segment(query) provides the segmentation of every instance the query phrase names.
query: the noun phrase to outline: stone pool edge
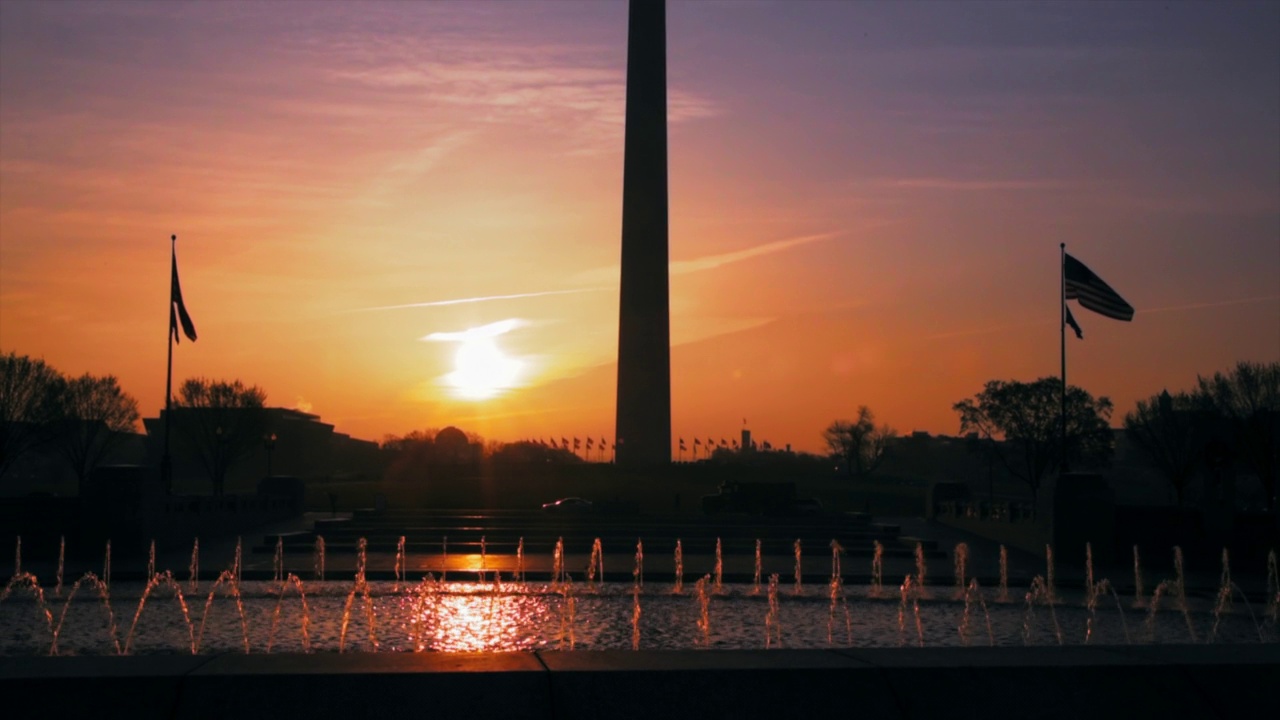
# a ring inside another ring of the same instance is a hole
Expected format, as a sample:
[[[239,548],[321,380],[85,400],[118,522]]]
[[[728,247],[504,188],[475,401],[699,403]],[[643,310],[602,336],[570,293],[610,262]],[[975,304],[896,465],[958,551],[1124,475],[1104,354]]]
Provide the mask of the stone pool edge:
[[[619,718],[815,717],[948,718],[1022,716],[1074,718],[1094,716],[1241,718],[1280,711],[1274,688],[1280,687],[1280,644],[1251,645],[1081,646],[1004,648],[862,648],[818,650],[554,651],[501,653],[319,654],[99,657],[0,657],[0,690],[9,698],[30,698],[40,717],[76,717],[88,714],[144,720],[151,718],[428,717],[536,719]]]

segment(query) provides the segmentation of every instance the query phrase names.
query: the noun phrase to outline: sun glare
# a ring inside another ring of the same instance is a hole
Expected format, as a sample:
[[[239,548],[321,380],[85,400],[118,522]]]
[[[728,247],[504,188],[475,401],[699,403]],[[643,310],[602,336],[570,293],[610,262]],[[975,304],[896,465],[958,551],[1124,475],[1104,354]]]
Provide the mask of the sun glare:
[[[499,349],[495,338],[519,326],[521,321],[511,319],[473,328],[457,333],[433,333],[424,339],[434,341],[450,341],[460,343],[455,356],[455,369],[443,377],[444,382],[451,387],[457,397],[470,400],[481,400],[493,398],[502,392],[515,386],[523,363],[506,355]]]

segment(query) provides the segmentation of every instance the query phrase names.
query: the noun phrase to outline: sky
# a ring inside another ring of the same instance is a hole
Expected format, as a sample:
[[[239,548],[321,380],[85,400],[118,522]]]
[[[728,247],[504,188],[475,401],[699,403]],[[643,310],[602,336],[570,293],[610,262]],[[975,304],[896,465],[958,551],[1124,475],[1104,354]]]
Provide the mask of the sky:
[[[493,440],[614,436],[627,7],[624,2],[6,2],[0,3],[0,351],[39,357],[67,374],[114,374],[150,418],[164,405],[170,236],[175,233],[183,293],[200,338],[174,348],[174,378],[239,379],[264,388],[270,405],[313,411],[342,432],[367,439],[453,425]],[[668,2],[669,148],[673,435],[733,439],[744,426],[773,445],[820,451],[823,427],[866,406],[898,432],[958,433],[954,403],[980,392],[986,380],[1031,380],[1060,373],[1060,242],[1137,308],[1131,324],[1072,307],[1085,339],[1068,338],[1068,381],[1116,403],[1115,425],[1138,400],[1245,361],[1280,362],[1280,3],[681,2]]]

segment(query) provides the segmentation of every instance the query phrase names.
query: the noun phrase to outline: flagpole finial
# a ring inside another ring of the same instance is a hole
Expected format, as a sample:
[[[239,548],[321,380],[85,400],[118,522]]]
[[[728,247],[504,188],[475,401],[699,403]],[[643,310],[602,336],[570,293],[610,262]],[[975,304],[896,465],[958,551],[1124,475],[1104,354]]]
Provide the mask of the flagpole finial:
[[[1060,245],[1060,249],[1065,249],[1065,242],[1061,242]]]
[[[172,234],[174,235],[171,235],[171,240],[172,242],[176,242],[176,234]]]

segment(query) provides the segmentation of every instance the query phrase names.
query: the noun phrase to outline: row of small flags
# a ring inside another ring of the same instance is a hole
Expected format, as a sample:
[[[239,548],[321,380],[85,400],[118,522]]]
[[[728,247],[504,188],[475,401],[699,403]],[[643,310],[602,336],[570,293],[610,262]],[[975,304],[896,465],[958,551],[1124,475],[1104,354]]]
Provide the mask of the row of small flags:
[[[581,438],[577,437],[570,439],[562,437],[557,444],[556,438],[526,440],[531,444],[554,449],[571,450],[575,451],[583,449],[584,444]],[[701,438],[694,438],[692,445],[698,447],[705,446],[709,448],[719,447],[720,448],[731,447],[735,449],[739,448],[738,440],[729,441],[722,438],[718,442],[712,438],[708,438],[704,443]],[[589,451],[596,447],[604,451],[612,447],[616,448],[616,444],[611,446],[605,438],[601,437],[597,445],[594,438],[588,437],[585,441],[585,449]],[[684,438],[682,436],[679,440],[679,447],[682,452],[688,447]],[[766,450],[772,450],[772,445],[766,440],[760,446]]]
[[[700,446],[704,446],[710,448],[720,448],[731,447],[736,449],[739,448],[739,443],[736,439],[729,441],[722,438],[717,443],[713,438],[709,438],[704,442],[699,438],[694,438],[692,444],[695,448]],[[679,440],[679,448],[682,452],[687,449],[686,441],[682,436]],[[766,450],[772,449],[771,444],[766,441],[761,444],[762,448]]]
[[[576,451],[582,448],[583,444],[581,439],[576,437],[571,440],[561,437],[558,445],[555,438],[527,440],[532,444],[553,449],[573,450]],[[585,449],[589,451],[596,447],[594,438],[588,437],[585,443]],[[607,449],[611,446],[604,437],[600,437],[598,447],[602,450]]]

